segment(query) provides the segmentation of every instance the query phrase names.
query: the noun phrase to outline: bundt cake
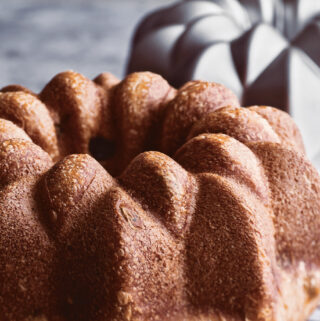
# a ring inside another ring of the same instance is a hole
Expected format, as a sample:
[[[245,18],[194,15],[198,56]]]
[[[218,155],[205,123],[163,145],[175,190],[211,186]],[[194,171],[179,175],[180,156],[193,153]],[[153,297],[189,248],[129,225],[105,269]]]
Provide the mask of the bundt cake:
[[[0,97],[0,321],[86,321],[129,320],[292,321],[305,321],[320,300],[320,177],[306,157],[298,128],[286,113],[271,107],[241,108],[234,94],[220,84],[192,80],[176,91],[160,76],[147,72],[130,74],[121,82],[109,74],[102,74],[92,81],[77,73],[69,71],[56,75],[38,95],[20,86],[14,85],[3,88]]]

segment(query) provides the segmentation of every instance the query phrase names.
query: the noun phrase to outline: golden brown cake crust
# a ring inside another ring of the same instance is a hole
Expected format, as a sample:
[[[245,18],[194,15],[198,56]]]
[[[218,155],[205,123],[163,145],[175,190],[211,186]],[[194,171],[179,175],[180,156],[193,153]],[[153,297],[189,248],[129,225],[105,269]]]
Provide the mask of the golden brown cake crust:
[[[300,133],[289,116],[271,107],[241,108],[234,94],[219,84],[197,81],[191,82],[176,90],[158,75],[147,72],[131,74],[122,81],[107,73],[100,75],[92,81],[71,70],[54,77],[38,95],[18,85],[4,87],[0,96],[0,321],[45,321],[170,320],[264,321],[304,321],[320,301],[320,236],[320,179],[318,173],[306,158]]]

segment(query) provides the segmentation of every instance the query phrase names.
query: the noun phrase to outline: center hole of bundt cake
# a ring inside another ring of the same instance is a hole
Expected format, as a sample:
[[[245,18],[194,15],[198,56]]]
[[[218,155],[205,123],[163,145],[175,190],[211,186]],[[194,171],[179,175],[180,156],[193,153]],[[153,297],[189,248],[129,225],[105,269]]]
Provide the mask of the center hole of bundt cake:
[[[116,150],[116,146],[114,142],[108,140],[103,137],[95,137],[90,140],[89,147],[89,151],[90,153],[96,160],[101,161],[106,160],[114,156]]]

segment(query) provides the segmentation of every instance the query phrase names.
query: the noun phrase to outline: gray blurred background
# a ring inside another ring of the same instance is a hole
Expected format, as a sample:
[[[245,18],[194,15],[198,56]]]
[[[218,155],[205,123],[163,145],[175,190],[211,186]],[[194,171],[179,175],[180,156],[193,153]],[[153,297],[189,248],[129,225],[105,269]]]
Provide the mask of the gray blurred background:
[[[103,71],[110,71],[119,77],[123,77],[131,37],[135,26],[144,14],[160,6],[171,4],[173,0],[46,0],[0,0],[0,88],[8,84],[17,83],[25,86],[35,91],[39,91],[55,74],[61,71],[71,69],[82,73],[86,76],[92,78]]]
[[[27,87],[36,92],[40,90],[56,73],[70,69],[83,73],[87,77],[92,78],[104,71],[109,71],[119,77],[123,77],[131,38],[135,26],[146,13],[159,7],[175,2],[175,0],[60,0],[0,0],[0,88],[11,83],[16,83]],[[320,321],[320,312],[318,309],[310,320],[315,321]]]

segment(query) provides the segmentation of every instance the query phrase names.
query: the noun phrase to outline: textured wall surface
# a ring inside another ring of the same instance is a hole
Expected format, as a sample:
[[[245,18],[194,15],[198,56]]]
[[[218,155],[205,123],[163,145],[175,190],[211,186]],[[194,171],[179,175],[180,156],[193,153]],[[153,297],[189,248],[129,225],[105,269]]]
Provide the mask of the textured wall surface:
[[[169,0],[96,0],[92,1],[60,0],[0,0],[0,87],[10,83],[19,83],[37,91],[57,72],[70,69],[80,72],[89,77],[93,77],[103,71],[110,71],[119,77],[123,76],[125,64],[133,28],[145,13],[162,5],[173,3]]]
[[[119,77],[123,76],[130,40],[134,27],[144,14],[155,8],[172,3],[172,0],[78,0],[0,0],[0,87],[13,83],[21,84],[35,91],[39,91],[56,73],[68,69],[72,69],[92,78],[102,71],[110,71]],[[320,310],[317,310],[310,320],[315,321],[320,321]]]

